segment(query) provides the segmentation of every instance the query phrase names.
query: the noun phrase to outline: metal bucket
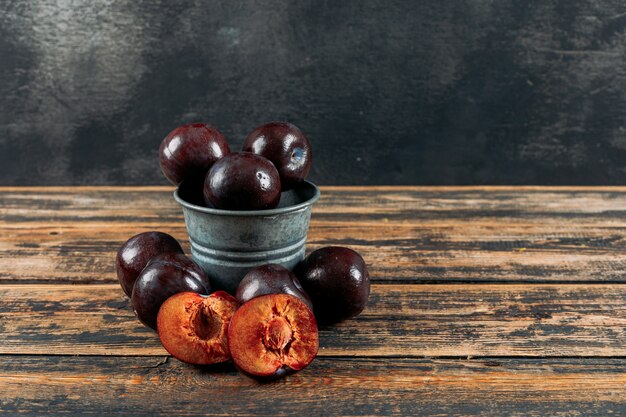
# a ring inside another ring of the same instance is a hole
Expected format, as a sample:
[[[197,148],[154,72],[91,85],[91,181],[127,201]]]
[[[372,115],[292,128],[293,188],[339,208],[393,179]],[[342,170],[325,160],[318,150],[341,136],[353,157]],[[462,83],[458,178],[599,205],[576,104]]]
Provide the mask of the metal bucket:
[[[283,193],[278,207],[270,210],[242,211],[222,210],[205,206],[200,192],[202,188],[196,184],[181,184],[174,194],[175,200],[182,206],[193,258],[204,270],[210,278],[213,290],[221,289],[234,294],[239,283],[248,271],[254,267],[268,263],[280,264],[291,270],[304,258],[307,235],[311,213],[311,206],[319,199],[320,193],[319,188],[310,182],[306,181],[297,188]]]

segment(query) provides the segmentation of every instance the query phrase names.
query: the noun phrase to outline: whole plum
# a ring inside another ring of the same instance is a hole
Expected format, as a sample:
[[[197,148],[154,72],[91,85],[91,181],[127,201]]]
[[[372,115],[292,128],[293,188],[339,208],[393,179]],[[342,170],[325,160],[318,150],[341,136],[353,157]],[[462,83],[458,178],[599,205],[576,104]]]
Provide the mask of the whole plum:
[[[279,204],[281,193],[281,184],[277,170],[271,162],[264,157],[251,153],[243,152],[241,153],[232,153],[222,158],[213,165],[206,176],[204,184],[204,196],[206,204],[219,209],[234,210],[259,210],[275,208]]]
[[[270,160],[276,167],[280,176],[283,192],[293,188],[305,179],[309,172],[312,164],[312,150],[309,141],[297,126],[287,122],[270,122],[254,129],[245,139],[242,150],[260,155]]]
[[[162,141],[159,149],[161,169],[166,178],[174,185],[178,185],[184,180],[201,181],[208,170],[215,162],[230,152],[229,146],[225,138],[220,131],[213,127],[202,123],[195,123],[181,126],[170,132]]]
[[[116,269],[119,282],[125,294],[130,297],[135,281],[141,272],[151,259],[157,255],[168,253],[173,253],[182,254],[183,250],[175,238],[165,233],[153,231],[138,234],[127,240],[119,249],[116,258]]]
[[[362,257],[352,249],[335,246],[329,246],[314,251],[297,266],[295,271],[304,289],[311,298],[313,303],[315,315],[319,322],[325,324],[333,324],[356,316],[362,312],[367,303],[370,291],[369,273]]]
[[[131,299],[134,312],[141,322],[155,330],[157,329],[157,315],[162,304],[171,296],[180,292],[192,292],[205,295],[210,294],[211,287],[209,280],[200,267],[184,255],[177,254],[175,255],[162,255],[151,260],[138,277],[133,288]]]
[[[242,304],[254,298],[262,295],[283,293],[292,295],[302,300],[312,311],[313,307],[311,300],[302,287],[298,279],[293,273],[283,266],[276,264],[266,264],[254,268],[247,273],[239,284],[235,295],[238,302]]]

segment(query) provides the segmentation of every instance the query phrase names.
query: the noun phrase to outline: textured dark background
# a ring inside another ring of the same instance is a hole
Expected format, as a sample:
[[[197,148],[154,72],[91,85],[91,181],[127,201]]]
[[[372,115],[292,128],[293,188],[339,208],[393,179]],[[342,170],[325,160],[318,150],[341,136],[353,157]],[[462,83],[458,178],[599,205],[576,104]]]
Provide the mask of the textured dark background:
[[[248,131],[262,122],[285,119],[299,125],[313,143],[315,158],[311,179],[321,184],[622,184],[626,182],[626,4],[622,1],[505,1],[406,1],[386,0],[364,1],[174,1],[134,0],[108,1],[2,0],[0,14],[0,184],[165,184],[157,163],[158,142],[173,128],[185,122],[206,121],[221,129],[237,149]]]

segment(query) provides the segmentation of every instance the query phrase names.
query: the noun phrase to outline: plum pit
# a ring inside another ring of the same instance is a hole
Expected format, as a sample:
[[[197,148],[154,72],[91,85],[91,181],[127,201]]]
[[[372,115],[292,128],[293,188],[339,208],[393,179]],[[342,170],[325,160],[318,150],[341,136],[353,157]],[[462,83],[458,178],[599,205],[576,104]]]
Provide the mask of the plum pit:
[[[190,328],[193,329],[193,333],[198,338],[202,340],[210,340],[216,338],[222,327],[222,320],[218,317],[216,315],[211,308],[203,303],[199,304],[191,304],[189,308],[191,314],[190,317]]]
[[[289,323],[284,317],[276,317],[271,319],[267,325],[263,342],[266,347],[270,350],[277,351],[282,353],[283,349],[290,343],[293,337],[293,332]]]

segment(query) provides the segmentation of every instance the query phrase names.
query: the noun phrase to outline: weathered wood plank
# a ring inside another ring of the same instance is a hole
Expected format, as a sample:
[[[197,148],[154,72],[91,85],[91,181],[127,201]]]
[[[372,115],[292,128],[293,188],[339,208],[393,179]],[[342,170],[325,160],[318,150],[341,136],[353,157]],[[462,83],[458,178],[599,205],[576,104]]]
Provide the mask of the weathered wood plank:
[[[444,226],[420,226],[397,228],[378,225],[340,224],[324,224],[313,220],[310,231],[308,250],[329,245],[350,246],[362,253],[369,265],[372,279],[379,282],[502,281],[551,282],[577,282],[581,281],[626,282],[626,265],[624,260],[626,229],[615,230],[608,227],[583,227],[573,226],[566,231],[548,226],[506,227],[495,231],[496,226],[457,223]],[[189,254],[189,250],[184,225],[139,227],[129,224],[112,225],[102,223],[81,227],[69,226],[3,230],[0,239],[0,282],[46,283],[51,282],[116,283],[114,264],[116,250],[128,237],[145,230],[160,230],[171,234],[181,241]]]
[[[591,215],[626,220],[626,188],[622,187],[400,187],[322,187],[322,197],[314,210],[320,219],[361,220],[377,219],[400,222],[421,219],[431,220],[444,219],[517,218],[521,221],[534,218],[584,218]],[[180,210],[171,196],[173,189],[165,187],[1,187],[0,211],[4,221],[68,221],[79,222],[92,220],[145,222],[157,219],[163,221],[181,219]]]
[[[563,359],[558,361],[542,359],[495,359],[473,360],[427,359],[354,359],[318,358],[305,370],[273,384],[260,384],[239,374],[229,365],[212,368],[193,367],[164,357],[76,357],[2,356],[0,362],[0,411],[14,415],[126,415],[130,416],[159,415],[392,415],[397,416],[420,415],[622,415],[626,409],[626,361],[622,359]]]
[[[163,187],[120,187],[38,188],[0,187],[0,318],[0,411],[18,415],[40,415],[52,409],[55,414],[78,415],[167,415],[231,414],[374,415],[462,414],[587,415],[624,414],[626,388],[626,296],[624,252],[626,232],[626,187],[324,187],[322,200],[315,207],[309,237],[309,250],[332,244],[347,245],[359,250],[370,264],[374,285],[369,307],[359,318],[321,330],[321,356],[305,371],[280,382],[262,386],[225,366],[214,369],[190,367],[166,356],[154,333],[137,322],[117,284],[112,261],[119,245],[131,235],[151,228],[171,233],[188,249],[181,211],[171,199],[171,189]],[[525,281],[529,284],[452,284],[448,282]],[[593,281],[604,284],[575,285],[571,283]],[[55,285],[18,285],[31,282]],[[481,360],[446,359],[476,357]],[[569,359],[579,355],[590,359]]]
[[[333,327],[321,328],[320,335],[320,356],[362,356],[443,357],[492,356],[556,357],[579,356],[626,357],[626,284],[568,285],[527,284],[523,285],[374,285],[368,307],[360,317]],[[0,354],[133,355],[165,355],[155,333],[139,324],[134,317],[127,300],[117,285],[2,285],[0,289]]]
[[[324,187],[321,201],[315,206],[309,236],[309,250],[328,245],[348,245],[361,252],[370,266],[372,279],[377,282],[592,282],[626,282],[626,187],[590,187],[387,187],[373,188],[351,187]],[[155,229],[173,234],[188,249],[181,211],[171,199],[171,189],[162,187],[126,187],[28,188],[2,187],[0,191],[0,283],[39,283],[52,282],[111,283],[116,281],[113,259],[120,244],[133,234]]]

